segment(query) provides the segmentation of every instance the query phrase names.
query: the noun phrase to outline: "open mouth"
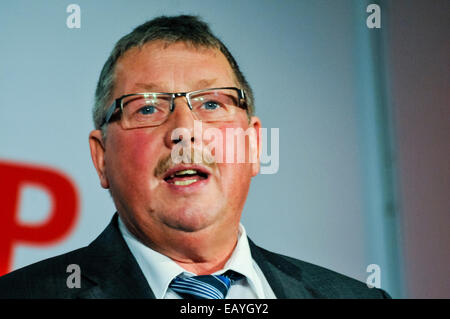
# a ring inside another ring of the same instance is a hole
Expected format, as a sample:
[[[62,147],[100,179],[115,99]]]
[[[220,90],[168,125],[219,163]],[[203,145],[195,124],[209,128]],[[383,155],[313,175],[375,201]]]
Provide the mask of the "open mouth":
[[[163,179],[168,183],[178,186],[187,186],[203,180],[207,179],[209,175],[207,172],[198,169],[190,168],[184,168],[177,170],[171,170],[167,173]]]

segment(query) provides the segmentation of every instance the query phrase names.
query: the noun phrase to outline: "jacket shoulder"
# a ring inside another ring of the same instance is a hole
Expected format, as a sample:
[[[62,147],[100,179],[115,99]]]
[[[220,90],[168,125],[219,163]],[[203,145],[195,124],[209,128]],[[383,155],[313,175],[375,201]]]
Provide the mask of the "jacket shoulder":
[[[86,251],[85,247],[64,254],[43,260],[16,270],[0,277],[0,298],[20,299],[27,298],[73,298],[74,289],[67,287],[67,279],[73,271],[67,268],[70,264],[82,265],[84,255]]]
[[[343,298],[348,299],[365,298],[369,299],[390,298],[390,296],[383,290],[375,288],[370,288],[364,283],[355,279],[326,268],[294,258],[269,251],[255,245],[255,246],[269,263],[279,271],[281,271],[289,276],[293,277],[294,281],[303,286],[311,298]]]

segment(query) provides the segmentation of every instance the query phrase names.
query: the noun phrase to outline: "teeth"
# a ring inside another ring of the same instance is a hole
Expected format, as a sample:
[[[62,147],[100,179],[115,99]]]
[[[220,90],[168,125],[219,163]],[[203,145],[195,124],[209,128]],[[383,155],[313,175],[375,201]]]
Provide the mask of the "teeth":
[[[179,171],[174,174],[176,176],[180,176],[190,174],[197,174],[197,171],[195,170],[190,169],[186,169],[186,170]]]
[[[175,181],[174,184],[180,186],[184,186],[189,185],[198,181],[197,179],[191,179],[191,180]]]

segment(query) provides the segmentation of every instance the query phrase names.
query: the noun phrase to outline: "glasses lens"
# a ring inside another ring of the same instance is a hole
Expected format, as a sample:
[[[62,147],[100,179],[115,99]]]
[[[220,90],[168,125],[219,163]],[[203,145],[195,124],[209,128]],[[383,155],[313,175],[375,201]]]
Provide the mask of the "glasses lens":
[[[123,99],[123,124],[128,128],[133,128],[160,125],[168,116],[170,112],[171,96],[169,95],[153,93],[147,94],[133,95]]]
[[[192,94],[190,97],[192,109],[194,113],[198,116],[198,118],[204,121],[218,121],[231,120],[235,114],[239,105],[239,100],[238,91],[231,89],[215,89]]]

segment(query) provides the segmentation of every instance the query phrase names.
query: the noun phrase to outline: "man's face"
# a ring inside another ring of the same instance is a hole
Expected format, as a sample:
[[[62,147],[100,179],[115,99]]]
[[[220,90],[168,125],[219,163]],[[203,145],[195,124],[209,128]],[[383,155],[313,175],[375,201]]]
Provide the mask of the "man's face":
[[[136,232],[155,233],[176,230],[187,232],[194,232],[213,227],[237,227],[250,184],[251,177],[257,174],[260,163],[216,163],[211,165],[182,163],[182,166],[176,166],[170,161],[172,149],[178,144],[172,138],[173,129],[186,128],[193,134],[194,118],[184,97],[177,97],[175,101],[175,109],[164,123],[159,126],[133,129],[124,129],[119,121],[112,122],[107,126],[106,141],[101,140],[99,131],[93,131],[90,138],[91,152],[103,187],[110,190],[119,213],[126,224]],[[116,63],[115,78],[114,99],[126,94],[145,92],[185,92],[217,87],[238,87],[230,65],[222,53],[215,49],[195,48],[184,43],[167,44],[159,40],[145,44],[142,48],[129,49]],[[256,117],[248,118],[245,110],[238,108],[233,120],[225,122],[202,123],[203,132],[211,127],[219,129],[225,138],[226,128],[241,128],[245,131],[250,127],[258,130],[260,123]],[[173,173],[170,169],[181,170],[190,168],[201,170],[202,175],[198,182],[187,185],[178,185],[167,181],[167,176]],[[201,141],[194,141],[204,145],[209,142],[200,137]]]

